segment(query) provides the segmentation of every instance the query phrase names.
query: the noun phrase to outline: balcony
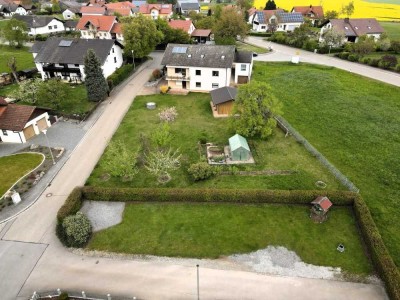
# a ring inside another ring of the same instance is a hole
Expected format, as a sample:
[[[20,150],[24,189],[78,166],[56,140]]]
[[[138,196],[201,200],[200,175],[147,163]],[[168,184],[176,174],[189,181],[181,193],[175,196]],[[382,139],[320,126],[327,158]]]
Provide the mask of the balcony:
[[[182,74],[178,73],[172,76],[166,75],[166,80],[173,80],[184,81],[188,81],[190,80],[190,76],[189,76],[185,74]]]
[[[59,67],[60,66],[56,66],[53,64],[49,64],[51,65],[43,66],[43,71],[48,72],[58,72],[69,73],[73,73],[80,74],[81,72],[79,68],[79,67],[72,68],[67,66]]]

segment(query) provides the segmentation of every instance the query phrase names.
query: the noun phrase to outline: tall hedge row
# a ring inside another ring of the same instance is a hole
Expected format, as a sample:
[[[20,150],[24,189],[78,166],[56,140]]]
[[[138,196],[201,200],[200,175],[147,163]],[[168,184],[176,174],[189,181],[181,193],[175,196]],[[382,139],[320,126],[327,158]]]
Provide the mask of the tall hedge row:
[[[312,191],[296,190],[291,191],[277,190],[242,190],[220,189],[161,189],[127,188],[78,187],[74,189],[58,212],[57,217],[57,234],[61,241],[65,244],[65,234],[62,229],[61,225],[65,217],[75,214],[79,211],[84,200],[107,201],[136,202],[223,202],[239,203],[272,203],[305,205],[309,203],[318,196],[325,195],[329,197],[335,205],[342,206],[353,206],[358,223],[365,242],[371,255],[372,260],[376,269],[385,283],[387,291],[391,299],[400,300],[400,274],[384,243],[367,206],[363,199],[356,193],[345,191],[324,191],[316,190]]]

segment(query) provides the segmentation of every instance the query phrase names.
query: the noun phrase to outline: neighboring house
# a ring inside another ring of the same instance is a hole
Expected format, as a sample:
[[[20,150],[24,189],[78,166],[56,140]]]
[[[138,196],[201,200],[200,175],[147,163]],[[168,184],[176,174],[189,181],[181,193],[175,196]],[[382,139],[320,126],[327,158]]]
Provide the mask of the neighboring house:
[[[86,6],[104,6],[106,3],[106,1],[104,0],[89,0],[86,4]]]
[[[180,29],[189,34],[190,36],[195,30],[195,28],[191,20],[170,20],[168,24],[169,24],[170,27],[176,29]]]
[[[101,16],[90,15],[86,16],[83,16],[78,22],[75,28],[81,32],[81,37],[85,39],[114,39],[123,40],[122,33],[122,29],[120,24],[118,24],[118,19],[114,16]]]
[[[369,37],[374,37],[375,41],[379,39],[384,30],[376,19],[372,18],[354,19],[344,18],[346,19],[332,19],[328,21],[321,25],[320,38],[320,42],[323,42],[323,35],[325,31],[332,28],[336,30],[344,33],[345,37],[342,43],[349,42],[357,42],[359,37],[365,35]]]
[[[69,20],[78,18],[81,14],[80,12],[81,8],[82,7],[68,7],[70,8],[66,8],[62,13],[64,20]]]
[[[261,11],[257,11],[254,15],[252,26],[253,31],[260,32],[274,31],[279,31],[290,32],[304,23],[304,19],[301,13],[286,13],[281,10],[265,10]]]
[[[31,138],[41,133],[45,129],[51,126],[49,119],[48,111],[34,106],[11,104],[7,103],[4,98],[0,97],[0,142],[17,143],[24,143]]]
[[[313,25],[318,25],[324,18],[323,6],[316,6],[310,5],[308,6],[295,6],[293,7],[291,12],[293,13],[295,12],[300,13],[302,14],[304,18],[309,19]]]
[[[106,15],[106,7],[104,6],[82,6],[80,10],[80,14],[83,16],[93,15],[98,16]]]
[[[76,29],[76,28],[78,21],[74,20],[65,20],[64,25],[65,29],[67,32],[70,31],[75,31]]]
[[[217,111],[219,115],[230,115],[232,111],[234,102],[237,94],[237,89],[233,87],[223,87],[211,91],[210,93],[212,101],[213,107],[213,109]]]
[[[236,51],[235,55],[235,59],[233,67],[235,72],[234,73],[234,82],[239,84],[243,84],[249,82],[250,80],[251,75],[253,66],[253,53],[249,51]]]
[[[1,14],[6,17],[11,17],[14,15],[27,15],[29,12],[23,6],[12,3],[8,4],[1,5],[0,10],[0,14]]]
[[[140,5],[139,9],[139,13],[147,17],[149,17],[153,19],[162,18],[167,19],[171,17],[173,13],[172,8],[172,4],[146,4],[148,3]]]
[[[179,14],[186,15],[193,11],[193,12],[200,13],[200,5],[198,0],[177,0],[175,7],[175,12]]]
[[[238,58],[235,46],[217,45],[199,45],[169,44],[166,49],[161,64],[165,66],[166,72],[166,77],[169,87],[179,89],[186,89],[190,91],[210,91],[222,87],[229,86],[232,81],[236,83],[249,81],[251,74],[251,69],[247,67],[248,63],[243,63],[246,67],[247,72],[243,73],[239,71],[239,75],[235,75],[235,70],[242,70],[240,59],[237,61]],[[251,52],[249,56],[252,60]]]
[[[137,1],[133,0],[132,3],[135,7],[140,7],[142,5],[148,3],[145,1],[139,0]]]
[[[204,44],[211,40],[211,30],[207,29],[195,29],[192,33],[191,35],[193,39],[194,39],[198,42],[196,43]]]
[[[26,23],[28,30],[28,34],[31,35],[44,34],[48,34],[65,31],[64,21],[54,17],[48,16],[38,16],[30,15],[24,16],[18,15],[14,15],[13,18],[17,19]]]
[[[110,76],[117,68],[121,67],[123,60],[122,54],[123,48],[122,44],[115,40],[107,39],[75,39],[57,38],[53,37],[44,42],[38,42],[33,45],[30,51],[33,55],[36,67],[44,80],[51,78],[59,78],[70,81],[84,81],[85,77],[84,66],[84,58],[89,49],[93,49],[100,62],[104,77]]]
[[[136,7],[131,2],[127,1],[124,2],[108,3],[105,5],[107,10],[107,15],[114,15],[115,13],[120,15],[123,16],[132,16]]]
[[[247,12],[248,12],[248,17],[247,22],[248,24],[252,24],[254,17],[254,16],[257,11],[258,10],[254,7],[250,8]]]

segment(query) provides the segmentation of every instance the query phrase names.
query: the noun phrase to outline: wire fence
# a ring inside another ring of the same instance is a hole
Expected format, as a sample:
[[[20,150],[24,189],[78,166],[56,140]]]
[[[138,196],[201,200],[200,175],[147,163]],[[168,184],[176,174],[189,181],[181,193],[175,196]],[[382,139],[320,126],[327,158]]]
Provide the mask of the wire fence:
[[[323,155],[314,147],[313,147],[311,143],[292,127],[284,118],[280,117],[275,117],[279,127],[286,133],[286,137],[289,134],[293,136],[296,140],[296,141],[300,143],[315,157],[333,174],[335,178],[351,191],[359,193],[359,189],[342,173]]]

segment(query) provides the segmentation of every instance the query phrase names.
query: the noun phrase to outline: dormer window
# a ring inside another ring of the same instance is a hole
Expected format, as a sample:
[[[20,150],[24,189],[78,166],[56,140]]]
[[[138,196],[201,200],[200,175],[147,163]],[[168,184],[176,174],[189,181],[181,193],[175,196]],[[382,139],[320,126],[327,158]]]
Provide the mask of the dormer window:
[[[188,54],[187,57],[190,58],[193,56],[190,54]]]
[[[201,58],[204,58],[206,56],[203,54],[201,54]]]
[[[371,26],[367,26],[368,29],[371,29]]]
[[[346,25],[345,28],[347,31],[349,29]]]
[[[355,29],[358,30],[358,28],[359,27],[355,26]]]
[[[225,59],[225,55],[222,55],[221,58],[223,61]]]

